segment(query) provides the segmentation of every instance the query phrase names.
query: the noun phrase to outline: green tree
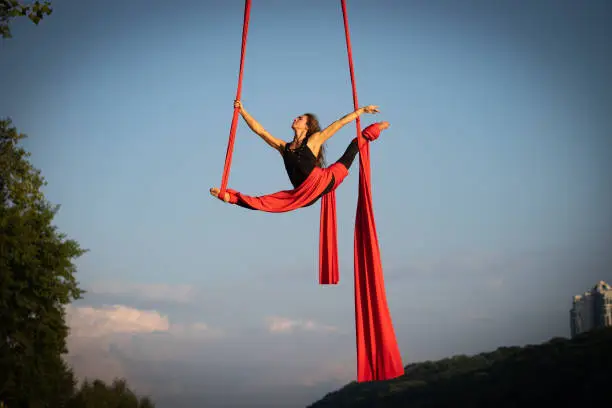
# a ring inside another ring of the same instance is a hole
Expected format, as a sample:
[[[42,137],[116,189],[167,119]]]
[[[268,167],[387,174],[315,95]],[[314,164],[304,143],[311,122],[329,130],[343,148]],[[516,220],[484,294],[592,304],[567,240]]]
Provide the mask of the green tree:
[[[50,15],[52,12],[51,4],[48,0],[43,2],[37,1],[26,5],[17,0],[0,0],[0,32],[3,38],[11,38],[10,23],[12,19],[21,16],[27,16],[33,23],[38,24],[43,19],[45,15]]]
[[[129,389],[125,380],[121,379],[115,379],[112,384],[108,385],[98,379],[91,382],[85,381],[81,386],[67,406],[67,408],[104,408],[108,407],[119,408],[154,408],[155,406],[148,397],[138,397]]]
[[[62,357],[66,350],[67,329],[64,306],[83,295],[75,278],[76,268],[73,261],[85,252],[76,241],[68,239],[51,224],[59,206],[52,206],[46,199],[41,189],[46,183],[40,172],[29,161],[30,154],[19,145],[26,136],[17,132],[10,119],[0,120],[0,399],[9,407],[60,407],[71,397],[74,390],[74,375]]]

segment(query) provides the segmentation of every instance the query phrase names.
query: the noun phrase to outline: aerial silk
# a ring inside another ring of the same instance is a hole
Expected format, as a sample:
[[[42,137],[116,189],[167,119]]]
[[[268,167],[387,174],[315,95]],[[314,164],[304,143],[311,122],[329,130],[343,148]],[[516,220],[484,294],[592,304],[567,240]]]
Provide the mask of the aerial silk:
[[[403,375],[404,370],[386,298],[381,258],[374,218],[371,189],[369,143],[379,137],[380,129],[376,123],[361,131],[359,117],[356,122],[359,151],[359,183],[354,240],[354,272],[357,372],[357,382],[388,380]],[[317,167],[301,185],[292,190],[285,190],[262,196],[250,196],[227,188],[239,111],[236,107],[232,120],[222,180],[218,197],[222,200],[228,192],[231,203],[244,205],[253,209],[268,212],[286,212],[301,208],[320,196],[333,178],[335,182],[333,189],[321,197],[320,226],[319,284],[337,284],[339,280],[335,189],[339,186],[348,174],[348,170],[342,164],[336,163],[324,169]],[[243,72],[251,4],[251,0],[246,0],[245,5],[239,78],[236,100],[241,98]],[[341,0],[353,95],[354,108],[358,109],[358,104],[346,6],[345,0]]]

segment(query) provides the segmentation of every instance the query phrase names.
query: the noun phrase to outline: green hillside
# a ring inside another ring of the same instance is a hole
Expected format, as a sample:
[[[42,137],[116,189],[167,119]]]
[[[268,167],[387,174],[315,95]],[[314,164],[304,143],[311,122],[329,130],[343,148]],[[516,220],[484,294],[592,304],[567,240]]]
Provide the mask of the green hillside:
[[[573,339],[555,338],[543,344],[520,347],[500,347],[496,351],[470,356],[461,355],[437,361],[430,361],[407,365],[404,376],[390,381],[358,384],[353,382],[308,407],[312,408],[373,407],[380,408],[401,407],[420,408],[451,407],[490,408],[525,407],[529,405],[562,407],[569,406],[587,406],[591,403],[606,402],[605,406],[612,406],[612,328],[605,328],[581,335]]]

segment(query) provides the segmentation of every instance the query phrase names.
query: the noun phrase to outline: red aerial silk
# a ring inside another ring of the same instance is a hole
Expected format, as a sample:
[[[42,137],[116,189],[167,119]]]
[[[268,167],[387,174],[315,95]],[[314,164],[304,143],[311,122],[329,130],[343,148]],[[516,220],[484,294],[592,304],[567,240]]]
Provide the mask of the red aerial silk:
[[[348,174],[346,167],[340,163],[336,163],[324,169],[316,167],[302,184],[293,190],[286,190],[263,196],[254,197],[243,194],[232,189],[226,189],[230,196],[230,202],[234,204],[240,202],[256,210],[271,212],[286,212],[301,208],[311,202],[322,194],[333,178],[335,182],[332,190],[321,197],[320,238],[319,284],[336,284],[339,280],[339,273],[337,249],[337,234],[335,189],[339,186]]]
[[[381,129],[377,124],[370,125],[360,133],[359,117],[357,121],[358,142],[360,155],[359,166],[359,190],[355,225],[354,248],[355,311],[357,359],[357,378],[359,382],[391,379],[405,374],[386,298],[381,260],[374,217],[371,191],[369,143],[379,137]],[[231,204],[241,202],[256,210],[271,212],[283,212],[295,210],[302,207],[321,195],[334,176],[335,182],[334,189],[321,197],[320,230],[319,279],[320,284],[337,284],[339,280],[337,246],[337,231],[335,191],[349,173],[342,164],[335,164],[325,169],[316,168],[302,184],[293,190],[285,190],[262,196],[249,196],[232,189],[227,189],[227,185],[237,122],[238,110],[235,108],[233,117],[221,186],[219,194],[220,200],[228,191]],[[236,99],[240,99],[242,77],[251,0],[246,0],[239,81]],[[343,13],[355,109],[358,105],[353,68],[345,0],[341,0]]]

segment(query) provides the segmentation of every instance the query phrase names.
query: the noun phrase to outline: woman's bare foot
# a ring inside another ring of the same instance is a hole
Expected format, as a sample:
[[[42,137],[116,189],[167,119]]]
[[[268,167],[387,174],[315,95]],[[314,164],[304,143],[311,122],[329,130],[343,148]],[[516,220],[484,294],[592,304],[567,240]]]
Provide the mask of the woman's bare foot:
[[[210,191],[211,195],[215,196],[213,197],[218,197],[220,190],[221,189],[216,188],[212,188],[208,191]],[[230,194],[227,192],[225,192],[224,202],[229,202],[230,198]]]
[[[387,129],[390,125],[390,123],[386,121],[382,122],[379,122],[379,127],[381,131]]]

